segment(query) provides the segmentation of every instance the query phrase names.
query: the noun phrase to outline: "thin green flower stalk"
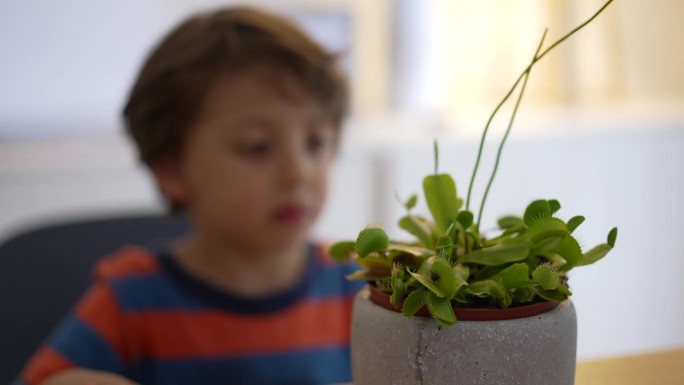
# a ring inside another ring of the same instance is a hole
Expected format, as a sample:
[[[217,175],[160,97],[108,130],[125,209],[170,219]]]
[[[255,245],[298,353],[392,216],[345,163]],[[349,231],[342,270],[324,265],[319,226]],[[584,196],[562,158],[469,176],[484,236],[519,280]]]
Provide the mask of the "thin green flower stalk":
[[[532,67],[554,48],[582,29],[592,21],[606,9],[614,0],[608,0],[595,14],[562,37],[533,59],[531,63],[524,69],[511,88],[494,110],[490,116],[486,124],[482,134],[474,167],[469,184],[466,200],[466,209],[470,208],[472,191],[479,167],[487,134],[492,121],[500,109],[510,97],[523,79],[528,77]],[[515,115],[514,112],[509,123],[508,128],[497,155],[496,165],[489,182],[480,207],[478,218],[481,217],[487,196],[498,167],[498,162],[501,155],[501,149],[504,145],[509,132],[512,126]],[[518,99],[522,98],[522,91]]]

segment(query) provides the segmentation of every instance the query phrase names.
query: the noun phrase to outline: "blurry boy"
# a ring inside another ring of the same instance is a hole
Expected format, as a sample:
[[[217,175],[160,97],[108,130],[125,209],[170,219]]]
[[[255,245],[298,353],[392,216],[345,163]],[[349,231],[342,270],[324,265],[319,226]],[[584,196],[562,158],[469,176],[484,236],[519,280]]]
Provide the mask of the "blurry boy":
[[[124,112],[128,129],[139,149],[142,160],[152,169],[158,188],[174,209],[186,212],[194,226],[190,235],[160,251],[129,247],[102,261],[97,268],[97,281],[47,343],[33,356],[17,384],[274,384],[318,384],[350,381],[349,334],[351,298],[359,286],[344,280],[349,268],[329,263],[318,248],[307,243],[307,235],[325,200],[327,182],[347,101],[345,84],[332,56],[290,24],[274,16],[246,8],[234,8],[191,18],[174,29],[149,56],[134,86]]]

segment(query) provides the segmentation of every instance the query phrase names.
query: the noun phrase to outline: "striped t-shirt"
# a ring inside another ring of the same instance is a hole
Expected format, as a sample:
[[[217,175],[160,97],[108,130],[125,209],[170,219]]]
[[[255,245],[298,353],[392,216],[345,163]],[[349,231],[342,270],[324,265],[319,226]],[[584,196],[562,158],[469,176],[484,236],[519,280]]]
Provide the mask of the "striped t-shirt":
[[[58,371],[74,367],[88,368],[121,374],[140,384],[208,384],[327,384],[351,381],[349,341],[352,298],[361,285],[344,279],[355,267],[335,263],[327,258],[319,247],[310,246],[308,268],[301,280],[288,291],[257,300],[248,300],[220,291],[189,275],[166,253],[155,253],[138,247],[128,247],[105,259],[96,266],[96,281],[70,314],[29,362],[15,385],[35,385]]]

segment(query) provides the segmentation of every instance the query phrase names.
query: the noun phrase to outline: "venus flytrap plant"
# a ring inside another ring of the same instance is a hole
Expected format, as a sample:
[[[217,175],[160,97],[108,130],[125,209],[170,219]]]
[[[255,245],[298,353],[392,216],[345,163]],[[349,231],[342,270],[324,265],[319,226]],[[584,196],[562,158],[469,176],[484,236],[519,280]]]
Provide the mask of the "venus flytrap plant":
[[[412,316],[425,306],[433,318],[443,326],[449,327],[457,321],[453,308],[507,308],[546,300],[563,301],[571,295],[567,282],[567,272],[575,267],[593,264],[604,257],[615,245],[618,228],[612,228],[607,237],[607,241],[584,252],[573,234],[584,221],[584,216],[574,216],[566,221],[557,216],[562,204],[554,199],[540,199],[532,201],[520,216],[503,216],[497,221],[498,229],[493,235],[481,233],[479,225],[486,200],[498,167],[504,145],[509,134],[532,67],[551,50],[596,18],[614,0],[609,0],[589,19],[542,51],[546,30],[530,63],[491,115],[484,129],[465,203],[459,196],[456,184],[451,175],[439,172],[439,147],[434,143],[434,173],[423,178],[423,195],[432,218],[426,218],[412,212],[417,203],[417,195],[413,195],[403,203],[407,213],[399,219],[399,227],[413,236],[413,240],[406,242],[391,240],[382,228],[373,226],[362,230],[356,240],[339,242],[329,248],[330,255],[340,261],[356,260],[362,268],[348,278],[363,280],[390,296],[390,302],[406,316]],[[489,125],[500,108],[514,92],[522,80],[522,85],[509,123],[497,153],[495,165],[482,199],[477,219],[469,209],[472,189],[479,165]]]

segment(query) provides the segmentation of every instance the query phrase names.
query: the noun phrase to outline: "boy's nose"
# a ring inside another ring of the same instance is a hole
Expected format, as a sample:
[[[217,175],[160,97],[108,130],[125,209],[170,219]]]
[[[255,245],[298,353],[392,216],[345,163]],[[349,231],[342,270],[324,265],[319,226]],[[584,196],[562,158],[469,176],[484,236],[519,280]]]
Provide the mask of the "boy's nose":
[[[294,187],[304,182],[310,172],[310,166],[305,155],[298,151],[291,151],[282,158],[279,170],[279,179],[281,187],[289,188]]]

